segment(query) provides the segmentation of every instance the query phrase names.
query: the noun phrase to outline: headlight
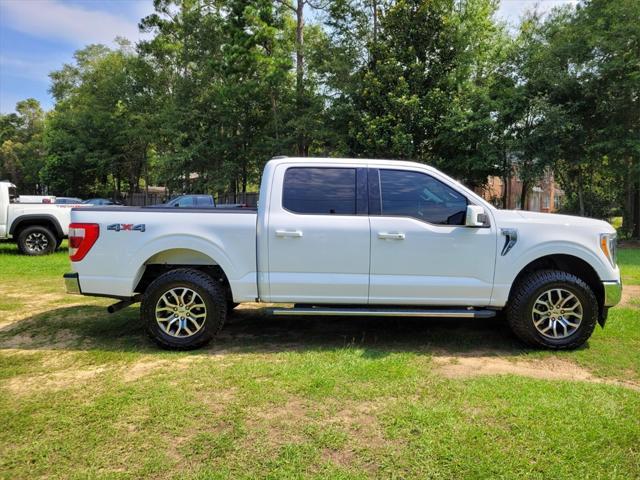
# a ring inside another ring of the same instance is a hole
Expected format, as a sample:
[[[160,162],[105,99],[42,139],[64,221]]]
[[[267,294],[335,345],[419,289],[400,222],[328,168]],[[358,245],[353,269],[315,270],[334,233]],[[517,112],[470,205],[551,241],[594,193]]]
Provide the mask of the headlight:
[[[617,259],[617,234],[615,233],[600,234],[600,247],[605,255],[609,260],[613,267],[617,266],[616,265]]]

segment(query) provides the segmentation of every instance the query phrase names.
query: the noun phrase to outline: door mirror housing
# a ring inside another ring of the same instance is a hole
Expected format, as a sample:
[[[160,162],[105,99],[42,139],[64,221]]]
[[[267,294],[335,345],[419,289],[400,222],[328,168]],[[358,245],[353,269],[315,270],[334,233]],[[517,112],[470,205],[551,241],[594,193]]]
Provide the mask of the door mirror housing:
[[[470,227],[485,227],[489,225],[488,218],[484,208],[482,206],[474,205],[468,205],[466,211],[465,226]]]

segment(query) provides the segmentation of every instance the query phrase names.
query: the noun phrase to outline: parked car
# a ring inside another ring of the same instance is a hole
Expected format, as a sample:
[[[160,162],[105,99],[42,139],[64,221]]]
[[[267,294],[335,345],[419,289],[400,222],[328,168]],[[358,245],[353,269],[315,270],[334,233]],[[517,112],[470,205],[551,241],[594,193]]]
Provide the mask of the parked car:
[[[216,206],[214,198],[210,195],[196,194],[190,194],[186,195],[180,195],[163,204],[157,205],[156,206],[166,207],[195,208],[199,207],[210,208],[215,208]]]
[[[514,333],[527,344],[554,349],[572,349],[586,343],[598,322],[604,327],[608,309],[620,302],[622,287],[616,259],[616,230],[604,221],[578,217],[496,209],[477,194],[436,169],[412,162],[371,160],[279,158],[268,162],[263,173],[258,209],[183,210],[169,207],[156,209],[73,209],[70,239],[71,273],[64,275],[68,292],[119,298],[112,311],[139,301],[147,331],[162,348],[189,349],[206,344],[221,328],[230,309],[239,302],[293,303],[294,308],[274,308],[271,313],[279,315],[490,318],[503,310]]]
[[[69,205],[80,204],[84,203],[82,199],[75,197],[56,197],[55,200],[55,204],[60,204]]]
[[[109,199],[99,198],[93,198],[83,201],[82,203],[87,205],[104,206],[120,206],[123,204]]]
[[[68,232],[71,209],[54,203],[56,197],[51,197],[53,201],[43,202],[43,196],[38,203],[20,202],[25,197],[19,197],[15,185],[3,180],[0,184],[0,239],[10,239],[16,242],[21,252],[27,255],[42,255],[54,252],[59,246]]]

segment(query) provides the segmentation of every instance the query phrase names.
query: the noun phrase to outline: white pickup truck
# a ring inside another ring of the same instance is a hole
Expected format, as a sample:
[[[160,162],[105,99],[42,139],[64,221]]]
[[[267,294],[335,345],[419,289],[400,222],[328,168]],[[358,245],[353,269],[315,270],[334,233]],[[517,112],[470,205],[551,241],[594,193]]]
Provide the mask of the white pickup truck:
[[[263,172],[258,211],[233,209],[73,208],[70,230],[70,256],[74,273],[65,274],[67,292],[118,298],[111,312],[140,300],[142,318],[151,337],[162,347],[178,349],[195,348],[208,342],[221,328],[230,309],[242,302],[294,303],[292,308],[273,308],[273,315],[311,315],[491,318],[503,309],[515,334],[529,345],[558,349],[578,348],[590,337],[598,321],[603,326],[609,309],[620,301],[622,286],[616,260],[616,232],[608,223],[586,218],[496,209],[469,189],[434,168],[412,162],[372,160],[288,158],[271,159]]]
[[[60,245],[63,239],[68,233],[68,228],[70,221],[70,213],[72,205],[54,205],[55,197],[32,197],[18,196],[15,185],[6,181],[0,181],[0,240],[13,239],[17,244],[21,252],[27,255],[42,255],[54,252]],[[42,199],[49,200],[43,204]],[[39,200],[39,203],[30,203]]]

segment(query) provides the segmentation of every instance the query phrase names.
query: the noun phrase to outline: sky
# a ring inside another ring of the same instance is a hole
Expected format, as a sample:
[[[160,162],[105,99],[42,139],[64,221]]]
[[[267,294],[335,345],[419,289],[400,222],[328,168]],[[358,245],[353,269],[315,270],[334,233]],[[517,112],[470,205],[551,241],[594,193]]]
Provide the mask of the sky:
[[[48,92],[49,86],[48,73],[72,61],[74,51],[91,43],[101,43],[112,46],[115,36],[124,37],[134,42],[143,38],[137,26],[140,19],[153,11],[152,0],[0,0],[0,113],[14,112],[16,101],[31,97],[38,99],[45,110],[53,108],[53,100]],[[576,2],[576,0],[502,0],[497,16],[511,25],[515,25],[524,12],[537,6],[538,10],[544,13],[559,5]]]

